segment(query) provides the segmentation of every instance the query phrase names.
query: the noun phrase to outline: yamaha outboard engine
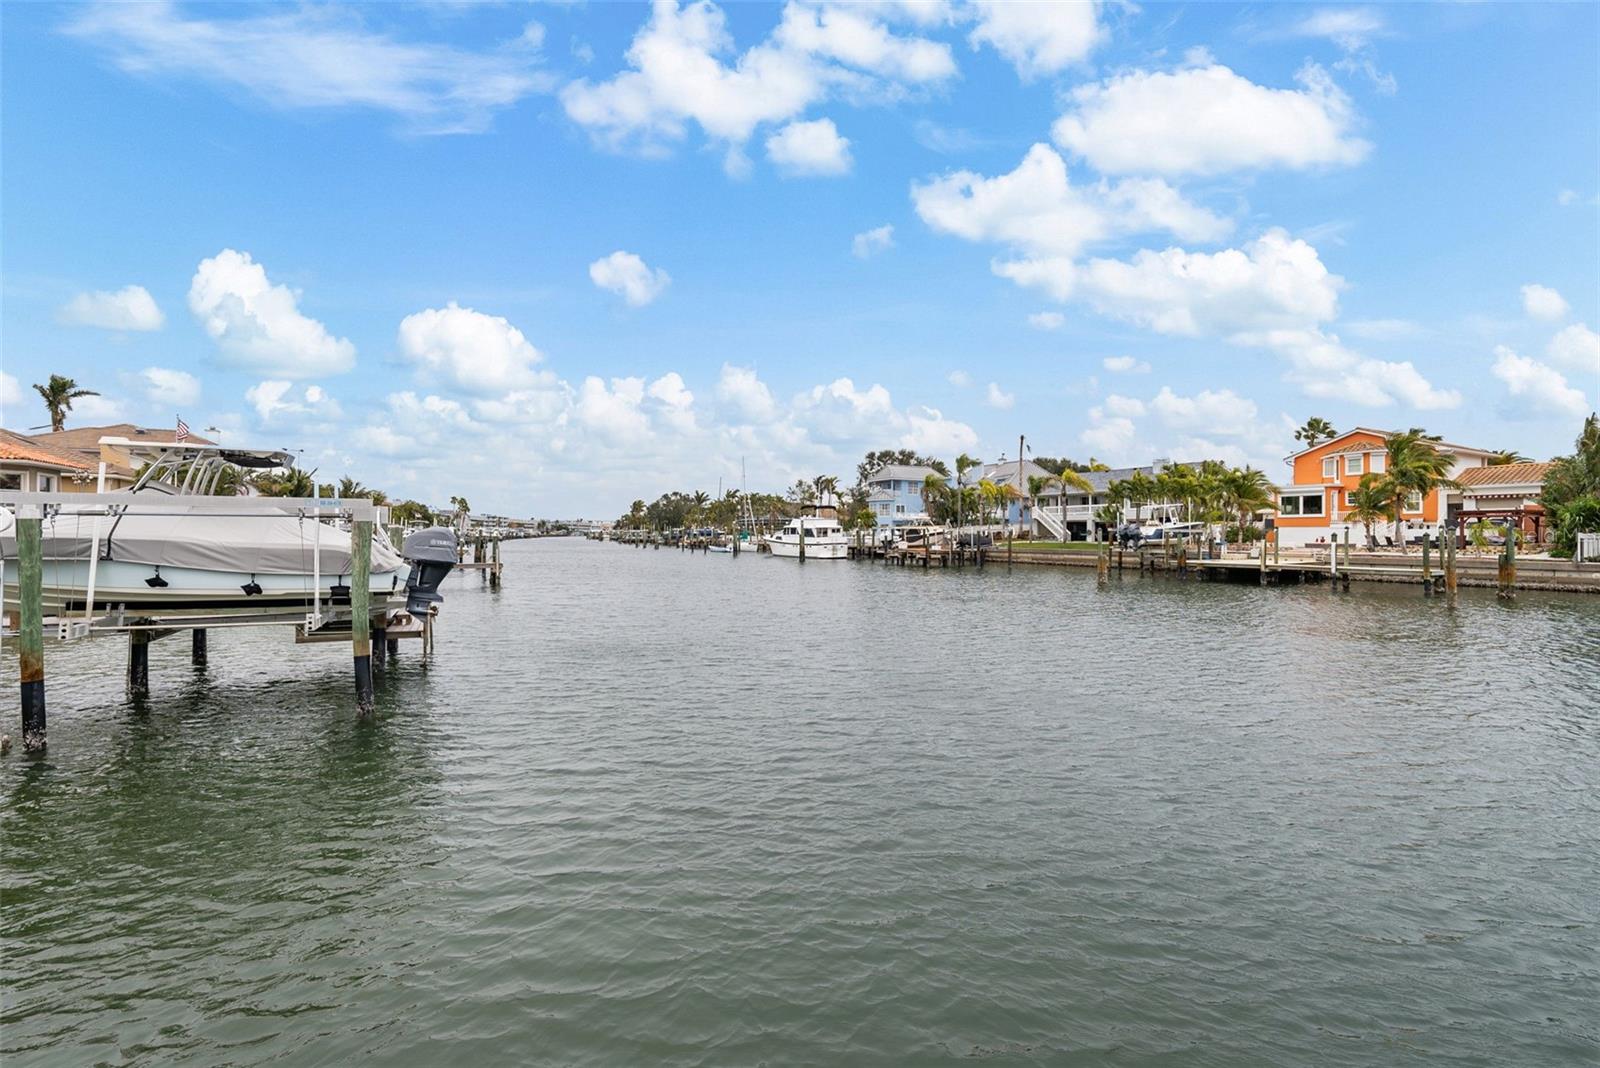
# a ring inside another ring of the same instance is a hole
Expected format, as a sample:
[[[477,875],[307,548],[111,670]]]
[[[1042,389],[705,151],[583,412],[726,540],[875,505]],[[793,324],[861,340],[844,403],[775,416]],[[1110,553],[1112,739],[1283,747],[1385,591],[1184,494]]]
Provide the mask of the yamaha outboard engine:
[[[416,616],[427,616],[431,606],[443,600],[437,589],[458,560],[456,533],[449,528],[435,527],[415,532],[404,539],[400,554],[412,564],[406,583],[407,593],[406,612]]]

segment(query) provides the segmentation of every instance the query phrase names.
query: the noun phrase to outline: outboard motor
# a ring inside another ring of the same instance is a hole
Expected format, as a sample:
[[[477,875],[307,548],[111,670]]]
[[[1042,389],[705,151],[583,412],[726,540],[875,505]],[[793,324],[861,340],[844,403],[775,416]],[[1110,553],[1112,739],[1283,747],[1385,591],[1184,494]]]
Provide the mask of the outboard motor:
[[[449,528],[435,527],[415,532],[404,539],[400,555],[412,564],[406,583],[407,593],[406,611],[415,616],[427,616],[431,606],[443,601],[437,589],[458,560],[456,533]]]

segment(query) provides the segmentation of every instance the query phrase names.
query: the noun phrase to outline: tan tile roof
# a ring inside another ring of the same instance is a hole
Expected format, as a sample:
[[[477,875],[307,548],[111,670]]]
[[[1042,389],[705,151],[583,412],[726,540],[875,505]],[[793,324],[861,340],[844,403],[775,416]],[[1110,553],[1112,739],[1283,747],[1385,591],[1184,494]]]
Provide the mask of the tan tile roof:
[[[123,437],[135,442],[144,437],[155,441],[170,442],[176,431],[171,428],[146,428],[131,424],[114,424],[101,426],[73,428],[57,432],[49,432],[30,436],[33,440],[62,449],[79,450],[92,453],[98,458],[99,452],[99,440],[103,437]],[[196,444],[216,444],[208,439],[191,434],[187,441]]]
[[[1384,442],[1357,442],[1335,449],[1329,450],[1323,455],[1328,456],[1349,453],[1380,452],[1385,451]]]
[[[54,466],[64,470],[89,470],[90,466],[82,457],[42,444],[23,435],[0,429],[0,460],[7,460]]]
[[[1542,484],[1553,463],[1522,462],[1518,463],[1470,468],[1454,477],[1464,487],[1474,487],[1508,485]]]

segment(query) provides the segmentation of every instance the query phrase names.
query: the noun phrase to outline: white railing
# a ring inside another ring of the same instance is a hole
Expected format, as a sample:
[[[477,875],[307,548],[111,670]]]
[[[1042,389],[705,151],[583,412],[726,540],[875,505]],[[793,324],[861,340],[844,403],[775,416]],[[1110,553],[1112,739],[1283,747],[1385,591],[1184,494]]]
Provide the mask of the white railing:
[[[1032,516],[1039,521],[1052,536],[1059,540],[1065,540],[1065,528],[1059,507],[1035,505],[1032,509]]]
[[[1077,521],[1093,522],[1096,506],[1087,505],[1072,505],[1067,507],[1065,519],[1071,523]]]
[[[1600,561],[1600,533],[1579,533],[1577,537],[1576,549],[1573,559],[1578,562],[1585,562]]]

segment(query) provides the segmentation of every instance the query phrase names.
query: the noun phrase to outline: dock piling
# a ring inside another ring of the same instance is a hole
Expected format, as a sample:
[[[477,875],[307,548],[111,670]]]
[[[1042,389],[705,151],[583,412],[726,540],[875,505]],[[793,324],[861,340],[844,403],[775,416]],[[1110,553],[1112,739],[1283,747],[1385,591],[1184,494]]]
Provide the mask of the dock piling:
[[[385,666],[388,644],[385,626],[373,626],[371,635],[372,643],[372,662],[376,667],[381,668]]]
[[[1425,531],[1422,536],[1421,545],[1421,573],[1424,596],[1432,595],[1433,589],[1432,572],[1430,562],[1430,535]]]
[[[1454,604],[1457,590],[1457,575],[1455,561],[1457,546],[1457,537],[1453,531],[1449,538],[1447,552],[1443,562],[1444,578],[1445,589],[1451,604]]]
[[[191,658],[193,666],[205,666],[208,660],[207,633],[206,628],[194,628],[191,633],[192,637],[191,646]]]
[[[18,647],[23,748],[28,751],[38,751],[46,748],[46,715],[42,609],[42,513],[39,506],[22,505],[18,508],[16,525],[18,553],[19,597],[20,603]]]
[[[364,717],[373,713],[373,687],[371,665],[370,570],[371,562],[372,520],[358,520],[353,524],[352,545],[351,605],[352,650],[358,713]]]
[[[151,631],[143,630],[134,630],[129,632],[129,656],[126,680],[127,695],[136,699],[147,697],[149,692],[149,646],[152,639]]]
[[[1515,528],[1508,528],[1504,548],[1499,562],[1497,595],[1499,599],[1509,601],[1515,599],[1516,565],[1515,547],[1517,532]]]

